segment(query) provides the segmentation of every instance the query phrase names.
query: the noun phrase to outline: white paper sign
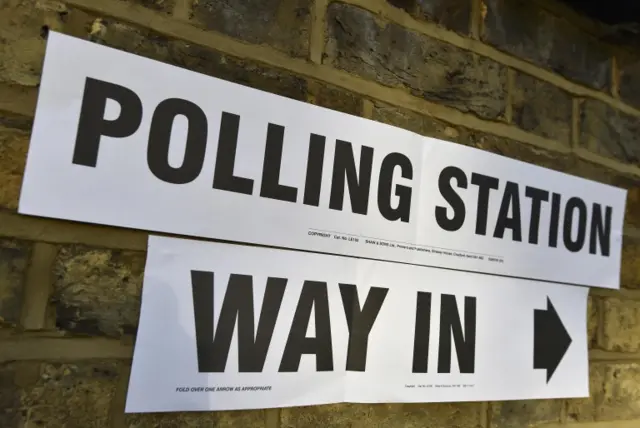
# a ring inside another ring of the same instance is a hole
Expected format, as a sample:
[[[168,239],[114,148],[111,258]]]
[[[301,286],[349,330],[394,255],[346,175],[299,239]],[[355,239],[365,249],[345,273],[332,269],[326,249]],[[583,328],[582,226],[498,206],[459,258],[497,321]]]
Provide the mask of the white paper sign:
[[[588,361],[586,332],[587,288],[353,258],[151,236],[145,271],[141,314],[125,411],[129,412],[202,411],[298,406],[342,402],[438,402],[583,397],[588,395]]]
[[[618,288],[626,191],[463,146],[425,137],[401,129],[245,87],[53,32],[49,34],[42,81],[19,208],[19,213],[116,226],[417,264],[583,285]]]

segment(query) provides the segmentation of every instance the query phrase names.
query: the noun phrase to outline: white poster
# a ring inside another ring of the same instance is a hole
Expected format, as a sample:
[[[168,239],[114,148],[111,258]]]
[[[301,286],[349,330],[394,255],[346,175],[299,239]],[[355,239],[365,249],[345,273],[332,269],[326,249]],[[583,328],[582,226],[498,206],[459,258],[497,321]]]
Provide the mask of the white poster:
[[[204,411],[299,406],[343,402],[429,402],[494,401],[588,396],[588,358],[586,332],[587,288],[401,264],[301,252],[158,237],[150,237],[145,273],[141,314],[125,411],[129,412]]]
[[[573,284],[618,288],[626,191],[449,142],[424,137],[405,130],[249,88],[50,31],[19,209],[19,213],[162,232],[291,248]]]

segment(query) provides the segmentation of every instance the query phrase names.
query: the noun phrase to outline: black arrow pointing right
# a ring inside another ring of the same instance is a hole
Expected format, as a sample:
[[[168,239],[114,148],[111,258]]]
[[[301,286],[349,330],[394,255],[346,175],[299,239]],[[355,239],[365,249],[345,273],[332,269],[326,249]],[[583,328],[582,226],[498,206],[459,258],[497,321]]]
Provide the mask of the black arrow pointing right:
[[[548,383],[567,351],[572,341],[559,316],[549,298],[547,297],[547,310],[534,310],[534,369],[547,369],[547,383]]]

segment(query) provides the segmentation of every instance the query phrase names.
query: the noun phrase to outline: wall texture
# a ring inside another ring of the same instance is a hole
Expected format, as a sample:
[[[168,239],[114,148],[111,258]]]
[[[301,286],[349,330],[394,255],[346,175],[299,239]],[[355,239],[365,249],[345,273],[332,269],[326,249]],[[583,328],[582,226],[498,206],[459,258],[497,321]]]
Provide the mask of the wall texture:
[[[223,427],[228,428],[353,427],[506,428],[517,427],[636,428],[640,426],[640,85],[640,65],[634,53],[602,42],[596,26],[544,0],[115,0],[0,0],[0,426],[4,428],[31,427],[136,427]],[[589,313],[591,395],[590,399],[418,405],[340,405],[260,411],[125,416],[123,409],[139,309],[146,236],[143,232],[19,216],[16,210],[48,30],[55,30],[238,83],[361,116],[628,189],[621,291],[591,290]]]

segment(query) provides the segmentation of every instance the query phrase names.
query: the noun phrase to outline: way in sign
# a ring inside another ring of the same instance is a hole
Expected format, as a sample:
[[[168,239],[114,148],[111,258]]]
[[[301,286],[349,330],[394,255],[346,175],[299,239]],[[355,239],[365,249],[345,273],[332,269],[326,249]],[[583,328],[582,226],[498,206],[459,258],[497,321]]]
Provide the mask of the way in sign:
[[[208,410],[293,406],[344,402],[437,402],[575,397],[588,395],[588,371],[586,329],[586,288],[367,260],[299,252],[154,237],[150,238],[140,324],[131,377],[129,411]],[[177,386],[204,385],[264,385],[272,388],[258,395],[235,390],[213,400],[191,401],[174,394]],[[445,385],[441,387],[407,388],[407,385]]]

